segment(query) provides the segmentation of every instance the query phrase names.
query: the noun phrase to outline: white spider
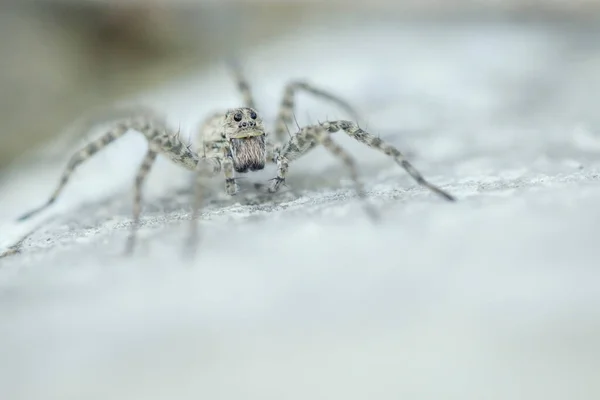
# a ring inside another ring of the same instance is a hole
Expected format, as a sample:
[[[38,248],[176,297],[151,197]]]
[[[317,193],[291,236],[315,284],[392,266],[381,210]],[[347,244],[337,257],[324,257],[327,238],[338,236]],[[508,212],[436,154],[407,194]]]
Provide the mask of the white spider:
[[[391,157],[419,183],[449,201],[455,201],[452,196],[429,182],[405,159],[399,150],[360,128],[355,122],[344,120],[330,121],[304,127],[288,138],[287,126],[293,119],[295,92],[301,90],[336,103],[352,115],[357,115],[348,104],[335,96],[306,83],[294,81],[286,85],[276,122],[273,141],[271,141],[255,105],[249,85],[236,64],[230,64],[245,103],[244,107],[234,108],[213,115],[204,122],[199,131],[202,147],[196,151],[180,140],[178,133],[170,129],[164,120],[151,110],[135,113],[117,118],[105,134],[85,146],[71,157],[57,187],[45,204],[21,216],[19,220],[26,220],[54,203],[76,168],[106,146],[130,131],[142,133],[148,141],[148,149],[137,173],[134,186],[133,223],[126,250],[127,254],[133,250],[139,225],[142,199],[142,186],[159,153],[169,158],[172,162],[196,173],[195,192],[188,247],[190,251],[194,251],[197,241],[197,218],[202,202],[202,181],[223,171],[226,192],[233,196],[238,190],[235,174],[263,169],[267,161],[277,164],[277,175],[267,189],[272,193],[276,192],[285,181],[290,163],[319,145],[323,146],[342,161],[349,170],[357,192],[361,198],[365,197],[355,162],[347,152],[332,140],[331,133],[342,131],[357,140]],[[372,217],[376,215],[364,202]]]

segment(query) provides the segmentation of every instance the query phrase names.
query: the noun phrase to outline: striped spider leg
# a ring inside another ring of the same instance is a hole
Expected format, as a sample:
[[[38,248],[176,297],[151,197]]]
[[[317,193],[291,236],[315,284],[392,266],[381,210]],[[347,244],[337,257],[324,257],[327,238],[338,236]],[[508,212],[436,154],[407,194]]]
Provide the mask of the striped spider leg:
[[[333,94],[306,82],[297,80],[293,80],[285,85],[277,116],[275,123],[274,138],[268,138],[267,143],[267,147],[268,151],[267,158],[269,162],[278,163],[274,157],[284,145],[288,139],[289,134],[288,125],[293,121],[296,104],[295,99],[297,94],[302,91],[335,104],[345,111],[355,120],[359,120],[359,114],[347,101]],[[256,103],[248,80],[245,76],[239,63],[231,59],[228,65],[236,83],[238,90],[241,94],[244,102],[248,107],[256,107]],[[355,186],[361,199],[366,200],[362,193],[362,185],[359,181],[358,174],[354,174],[355,182]],[[376,218],[377,215],[373,208],[365,201],[364,204],[366,210],[371,217]],[[337,156],[345,155],[344,151],[333,153]],[[342,156],[342,161],[345,161]]]
[[[449,201],[456,201],[453,196],[427,181],[422,175],[402,154],[398,149],[386,143],[378,137],[363,130],[355,122],[340,120],[342,121],[330,121],[302,128],[287,141],[274,155],[274,161],[277,165],[277,174],[269,188],[270,192],[275,193],[285,181],[289,163],[306,154],[318,144],[322,145],[334,155],[340,158],[349,170],[356,189],[360,195],[364,196],[362,185],[358,178],[358,173],[355,161],[346,151],[332,140],[331,134],[339,131],[343,131],[352,138],[393,158],[416,182]]]
[[[125,252],[130,255],[135,245],[136,233],[139,227],[142,201],[142,191],[143,185],[158,155],[162,154],[176,164],[192,171],[200,170],[200,158],[195,152],[191,150],[189,145],[182,142],[178,133],[169,129],[163,119],[159,118],[157,114],[153,115],[147,110],[142,113],[128,117],[121,117],[113,122],[107,132],[97,139],[89,143],[72,155],[56,187],[47,201],[42,205],[22,215],[17,219],[21,221],[26,220],[45,210],[55,202],[78,167],[97,153],[129,132],[134,131],[143,134],[148,143],[148,148],[135,177],[133,208],[133,221]],[[205,171],[203,162],[201,171]]]
[[[294,80],[285,85],[275,124],[273,144],[282,144],[288,140],[289,133],[288,126],[293,120],[295,108],[296,96],[299,92],[304,92],[312,95],[318,98],[323,99],[335,104],[348,113],[352,120],[358,121],[360,118],[358,113],[348,102],[333,94],[304,81]],[[228,65],[233,76],[239,92],[241,93],[245,106],[256,109],[256,103],[250,85],[241,68],[238,62],[231,60]]]
[[[397,149],[359,128],[356,123],[348,121],[333,121],[305,127],[286,140],[287,126],[292,120],[295,106],[294,96],[300,89],[335,103],[356,117],[355,111],[345,102],[333,95],[302,82],[295,81],[286,85],[275,125],[275,143],[270,142],[263,122],[256,109],[250,87],[238,66],[232,65],[237,85],[244,99],[245,106],[214,114],[205,121],[199,132],[201,144],[198,152],[191,150],[190,145],[182,142],[177,133],[169,129],[165,121],[149,110],[126,117],[120,114],[105,134],[85,146],[71,157],[55,189],[45,204],[22,215],[18,220],[26,220],[43,211],[54,203],[77,168],[101,150],[130,131],[142,133],[148,143],[147,151],[137,172],[134,185],[133,222],[126,248],[128,255],[133,251],[140,222],[143,186],[157,157],[161,154],[183,168],[195,172],[193,205],[188,245],[191,254],[195,251],[198,234],[197,220],[203,200],[203,183],[205,178],[214,177],[223,170],[226,194],[235,195],[238,191],[235,174],[262,170],[268,161],[277,164],[277,176],[268,188],[270,192],[275,193],[285,181],[289,163],[307,153],[319,143],[342,161],[349,169],[358,194],[364,200],[365,196],[355,163],[348,153],[331,139],[330,134],[342,130],[355,139],[392,157],[419,183],[450,201],[455,200],[452,196],[425,180],[419,172],[409,163]],[[369,215],[376,216],[374,210],[364,201]]]
[[[453,196],[427,181],[422,175],[402,154],[398,149],[384,142],[379,138],[361,129],[355,122],[347,121],[332,121],[302,128],[288,139],[286,134],[288,124],[292,122],[295,104],[295,95],[299,89],[337,104],[352,116],[355,121],[359,119],[356,111],[345,101],[334,95],[303,82],[293,81],[286,85],[275,125],[275,145],[268,144],[270,150],[269,161],[276,163],[278,168],[277,177],[273,179],[269,189],[272,193],[277,192],[284,182],[289,163],[308,152],[318,144],[322,145],[334,155],[342,160],[349,170],[356,189],[360,197],[364,199],[364,190],[359,178],[355,162],[351,156],[331,139],[330,134],[340,130],[359,141],[394,158],[396,162],[408,172],[410,176],[420,184],[449,201],[455,201]],[[254,106],[255,102],[248,82],[237,63],[230,63],[238,88],[246,104]],[[371,216],[375,216],[374,211],[365,203],[367,210]]]
[[[267,162],[275,162],[274,156],[287,138],[287,125],[292,122],[295,105],[295,96],[298,91],[303,91],[336,104],[342,108],[354,118],[358,118],[356,111],[345,101],[334,95],[305,82],[293,81],[286,85],[275,125],[275,143],[271,141],[263,122],[256,109],[256,104],[250,85],[238,63],[231,59],[228,65],[244,103],[244,107],[232,109],[212,115],[201,126],[198,133],[198,141],[202,144],[198,152],[204,155],[200,159],[210,160],[216,164],[222,165],[225,175],[225,190],[228,195],[235,195],[238,191],[235,173],[245,173],[249,171],[262,170]],[[195,198],[192,221],[196,220],[202,201],[202,176],[207,175],[199,173],[195,185]],[[197,224],[192,222],[190,237],[190,243],[197,239]],[[370,209],[370,215],[375,215],[374,211]],[[190,245],[190,250],[195,247]]]

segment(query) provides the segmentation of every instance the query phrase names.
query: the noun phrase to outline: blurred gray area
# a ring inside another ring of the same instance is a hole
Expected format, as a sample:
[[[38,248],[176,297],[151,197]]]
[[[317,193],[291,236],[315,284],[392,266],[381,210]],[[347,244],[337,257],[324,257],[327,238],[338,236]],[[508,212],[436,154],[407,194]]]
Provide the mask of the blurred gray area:
[[[67,125],[81,114],[164,83],[203,66],[215,59],[235,55],[246,46],[251,46],[284,30],[294,29],[302,19],[303,6],[278,5],[261,8],[240,4],[174,4],[155,2],[47,2],[3,2],[0,6],[0,57],[2,64],[0,71],[0,118],[3,122],[3,129],[0,135],[0,170],[29,148],[59,134]]]
[[[441,21],[456,20],[472,23],[501,19],[563,21],[587,21],[595,19],[600,8],[598,1],[542,1],[538,0],[493,2],[461,0],[447,1],[376,1],[371,4],[354,1],[335,2],[239,1],[214,2],[210,1],[4,1],[0,6],[0,57],[2,64],[0,71],[0,119],[4,122],[0,137],[0,170],[25,151],[44,142],[62,132],[63,128],[82,113],[133,95],[195,70],[216,59],[238,54],[273,38],[316,20],[326,25],[328,18],[347,18],[358,30],[362,24],[382,20],[399,23],[433,19]]]

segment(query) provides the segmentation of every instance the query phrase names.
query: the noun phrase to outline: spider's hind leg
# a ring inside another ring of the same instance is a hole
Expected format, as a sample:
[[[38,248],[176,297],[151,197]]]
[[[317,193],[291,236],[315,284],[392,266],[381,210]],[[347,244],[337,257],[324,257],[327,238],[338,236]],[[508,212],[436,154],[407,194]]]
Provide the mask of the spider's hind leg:
[[[234,79],[238,90],[242,96],[244,104],[247,108],[248,107],[256,109],[256,105],[249,82],[243,72],[239,61],[233,59],[229,59],[227,64]]]
[[[357,112],[348,102],[333,94],[302,81],[292,81],[285,86],[284,91],[275,126],[275,138],[278,142],[282,142],[286,140],[288,136],[288,132],[287,125],[292,122],[294,113],[295,103],[295,96],[298,91],[303,91],[321,99],[327,100],[337,105],[346,111],[353,120],[361,120]]]

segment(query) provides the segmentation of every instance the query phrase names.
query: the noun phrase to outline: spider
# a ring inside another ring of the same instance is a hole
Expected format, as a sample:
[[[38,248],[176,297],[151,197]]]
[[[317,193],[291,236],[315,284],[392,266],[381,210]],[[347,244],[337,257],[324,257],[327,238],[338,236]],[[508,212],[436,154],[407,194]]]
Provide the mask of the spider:
[[[55,202],[77,167],[101,150],[130,131],[142,133],[148,142],[147,150],[135,177],[133,204],[133,220],[125,251],[127,255],[133,251],[140,222],[143,185],[158,155],[162,154],[176,164],[196,173],[188,248],[193,253],[197,242],[197,219],[203,199],[202,184],[205,178],[214,177],[222,171],[225,179],[225,192],[234,196],[238,191],[235,174],[262,170],[269,161],[277,166],[277,174],[268,187],[268,192],[275,194],[285,182],[290,163],[320,145],[342,161],[348,169],[356,191],[362,200],[366,198],[354,159],[330,137],[332,133],[342,131],[351,137],[391,157],[418,183],[449,201],[455,201],[454,197],[426,180],[404,157],[400,151],[376,136],[363,130],[354,122],[346,120],[329,121],[303,127],[288,138],[289,132],[287,128],[292,121],[294,113],[296,92],[302,91],[333,102],[355,117],[356,113],[350,105],[336,96],[303,81],[292,81],[286,85],[275,124],[274,141],[270,141],[269,135],[257,110],[251,89],[238,64],[230,61],[229,65],[239,91],[243,98],[244,106],[216,113],[205,120],[197,132],[201,143],[196,152],[179,138],[179,134],[168,127],[164,119],[150,109],[129,114],[123,112],[111,122],[111,126],[102,136],[88,144],[71,156],[58,184],[46,203],[22,215],[18,220],[22,221],[28,219],[49,207]],[[376,217],[376,213],[365,203],[369,216]]]

